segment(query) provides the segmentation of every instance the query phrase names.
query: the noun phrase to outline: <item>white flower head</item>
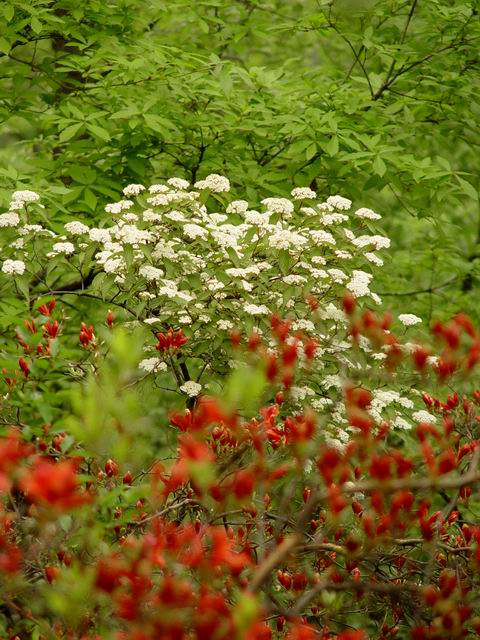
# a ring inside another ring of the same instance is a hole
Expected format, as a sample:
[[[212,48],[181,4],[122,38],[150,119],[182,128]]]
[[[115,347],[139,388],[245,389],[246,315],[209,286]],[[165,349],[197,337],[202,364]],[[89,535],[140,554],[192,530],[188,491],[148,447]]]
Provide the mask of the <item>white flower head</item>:
[[[70,242],[59,242],[54,244],[52,248],[52,253],[48,254],[53,256],[61,254],[68,255],[75,253],[75,246]]]
[[[21,190],[19,191],[15,191],[12,196],[12,201],[15,202],[25,203],[38,201],[40,198],[39,194],[33,191],[29,190]]]
[[[230,184],[229,180],[225,177],[218,174],[210,174],[203,180],[196,182],[194,186],[198,189],[208,189],[215,193],[228,192],[230,189]]]
[[[16,260],[8,259],[3,262],[2,268],[2,272],[6,274],[13,275],[21,275],[25,272],[26,264],[21,260]]]
[[[20,218],[18,214],[14,211],[10,211],[0,215],[0,227],[13,227],[17,226],[20,222]]]
[[[202,385],[196,382],[189,380],[179,387],[181,391],[182,391],[190,397],[196,397],[199,395],[202,388]]]
[[[358,270],[353,270],[351,279],[345,286],[357,297],[368,295],[370,293],[369,286],[371,280],[373,276],[365,272]]]
[[[189,223],[184,225],[183,229],[186,236],[191,239],[202,238],[206,238],[208,235],[208,231],[200,226],[196,224]]]
[[[139,364],[139,368],[147,372],[153,372],[166,371],[168,367],[167,368],[167,364],[157,357],[153,357],[142,360]]]
[[[356,217],[364,219],[377,220],[381,219],[382,216],[370,209],[366,208],[360,208],[354,214]]]
[[[229,215],[230,214],[234,213],[239,214],[245,213],[248,209],[249,205],[247,201],[243,200],[233,200],[227,207],[226,211]]]
[[[398,316],[398,320],[405,326],[413,326],[422,322],[421,318],[413,314],[401,314]]]
[[[352,201],[348,199],[338,195],[334,195],[327,198],[327,204],[336,209],[341,210],[350,210],[352,203]]]
[[[97,228],[92,228],[89,232],[89,237],[92,242],[97,242],[102,243],[111,242],[112,241],[110,230]]]
[[[147,264],[140,266],[139,275],[145,277],[147,281],[158,281],[164,276],[164,272],[160,269]]]
[[[181,178],[175,177],[173,177],[167,180],[167,184],[179,190],[185,190],[189,187],[190,183],[188,181]]]
[[[291,194],[294,200],[313,199],[317,198],[316,197],[316,192],[311,189],[307,187],[298,187],[291,190]]]
[[[137,196],[146,189],[145,188],[144,186],[140,184],[131,184],[129,185],[123,189],[123,194],[126,196]]]
[[[276,213],[283,214],[287,216],[291,216],[294,210],[294,206],[292,202],[285,198],[267,198],[260,201],[266,208],[268,212],[272,213]]]
[[[244,311],[250,315],[267,315],[270,313],[268,308],[264,305],[246,304],[244,307]]]
[[[65,230],[72,235],[80,235],[88,233],[90,230],[88,226],[84,224],[79,221],[72,221],[64,225]]]
[[[437,422],[437,421],[436,417],[425,410],[420,410],[413,413],[412,417],[416,422],[420,422],[432,424]]]

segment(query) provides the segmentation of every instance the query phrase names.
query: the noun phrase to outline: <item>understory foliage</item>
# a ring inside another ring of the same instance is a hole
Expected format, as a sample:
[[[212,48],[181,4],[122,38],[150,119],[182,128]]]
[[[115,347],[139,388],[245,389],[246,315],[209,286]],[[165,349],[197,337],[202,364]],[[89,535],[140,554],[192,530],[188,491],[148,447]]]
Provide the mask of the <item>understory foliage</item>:
[[[4,295],[16,294],[16,304],[3,314],[0,464],[0,625],[2,637],[134,640],[172,639],[333,640],[474,638],[480,633],[480,524],[478,512],[480,391],[475,384],[480,353],[480,332],[464,313],[422,329],[421,319],[407,312],[395,317],[383,311],[373,280],[390,240],[377,231],[380,215],[336,194],[322,200],[308,187],[294,189],[290,198],[266,198],[253,204],[231,197],[229,179],[213,173],[191,187],[178,177],[147,188],[135,183],[124,188],[124,199],[106,206],[106,216],[94,227],[72,218],[60,230],[50,223],[37,192],[17,190],[0,222],[3,228],[0,282]]]

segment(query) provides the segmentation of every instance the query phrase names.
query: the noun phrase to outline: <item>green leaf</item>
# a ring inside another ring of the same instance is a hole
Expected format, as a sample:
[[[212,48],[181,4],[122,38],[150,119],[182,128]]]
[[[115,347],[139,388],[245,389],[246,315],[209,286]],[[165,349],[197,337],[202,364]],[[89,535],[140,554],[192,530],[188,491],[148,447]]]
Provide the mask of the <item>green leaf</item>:
[[[43,27],[42,23],[34,16],[33,16],[31,20],[31,27],[34,32],[34,33],[38,34],[42,31]]]
[[[0,37],[0,52],[5,54],[7,56],[11,49],[11,44],[6,38],[2,37]]]
[[[91,189],[87,188],[85,188],[84,195],[85,202],[92,211],[95,210],[97,203],[97,198]]]
[[[73,138],[83,127],[83,123],[76,123],[71,125],[70,125],[60,132],[59,139],[60,142],[65,142]]]
[[[386,173],[386,166],[383,160],[382,160],[380,156],[377,156],[374,161],[373,164],[373,169],[375,173],[381,177]]]
[[[22,292],[28,302],[30,300],[29,279],[27,275],[23,275],[21,276],[15,276],[15,281],[16,285],[21,292]]]
[[[278,256],[278,263],[281,271],[283,275],[287,275],[289,271],[290,263],[290,256],[287,250],[283,249],[279,251]]]
[[[105,129],[104,128],[97,125],[91,124],[87,124],[87,128],[95,137],[105,141],[108,142],[111,138],[109,132]]]
[[[462,189],[463,193],[464,193],[470,197],[475,200],[478,200],[478,192],[470,182],[461,178],[457,175],[456,177]]]
[[[328,142],[322,144],[322,148],[332,157],[336,155],[338,153],[339,149],[339,144],[337,135],[333,135]]]

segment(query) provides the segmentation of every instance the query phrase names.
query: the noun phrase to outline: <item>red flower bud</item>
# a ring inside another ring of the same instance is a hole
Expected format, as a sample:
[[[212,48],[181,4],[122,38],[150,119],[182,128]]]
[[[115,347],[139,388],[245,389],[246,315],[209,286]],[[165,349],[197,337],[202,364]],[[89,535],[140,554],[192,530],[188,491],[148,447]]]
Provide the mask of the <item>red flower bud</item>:
[[[23,357],[21,357],[18,362],[21,369],[26,379],[27,378],[28,378],[30,371],[29,365]]]
[[[118,466],[116,462],[115,463],[112,459],[108,459],[106,463],[104,469],[105,467],[105,472],[109,478],[117,475],[118,473]]]
[[[124,474],[123,479],[123,484],[131,485],[133,481],[133,476],[131,472],[129,471],[128,471]]]
[[[56,580],[61,570],[57,567],[51,566],[46,566],[44,570],[45,576],[47,580],[50,584]]]

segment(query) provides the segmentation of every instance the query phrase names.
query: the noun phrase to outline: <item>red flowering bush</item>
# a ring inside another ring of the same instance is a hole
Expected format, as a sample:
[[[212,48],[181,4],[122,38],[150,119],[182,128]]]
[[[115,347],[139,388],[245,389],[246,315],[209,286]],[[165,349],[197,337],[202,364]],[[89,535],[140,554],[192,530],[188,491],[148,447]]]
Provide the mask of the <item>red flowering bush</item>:
[[[330,639],[409,638],[413,640],[475,637],[480,631],[479,569],[480,565],[480,521],[478,517],[480,392],[475,385],[480,335],[469,319],[459,314],[446,324],[434,323],[430,343],[409,345],[390,329],[392,318],[356,309],[356,300],[348,293],[343,302],[353,354],[350,367],[343,368],[341,388],[322,413],[307,407],[293,412],[290,397],[298,371],[316,367],[317,341],[292,327],[287,318],[271,317],[271,337],[234,331],[231,349],[237,363],[220,396],[199,395],[164,415],[138,367],[139,343],[151,337],[117,330],[110,311],[103,328],[82,322],[79,334],[54,300],[40,306],[17,334],[18,367],[4,371],[3,435],[0,441],[0,578],[2,585],[0,621],[4,638],[223,639]],[[411,430],[393,428],[392,419],[378,420],[378,389],[389,384],[423,388],[417,423]],[[187,339],[180,328],[156,333],[157,348],[179,364]],[[374,367],[365,348],[365,340],[383,357]],[[349,439],[332,439],[331,423],[337,421]]]

